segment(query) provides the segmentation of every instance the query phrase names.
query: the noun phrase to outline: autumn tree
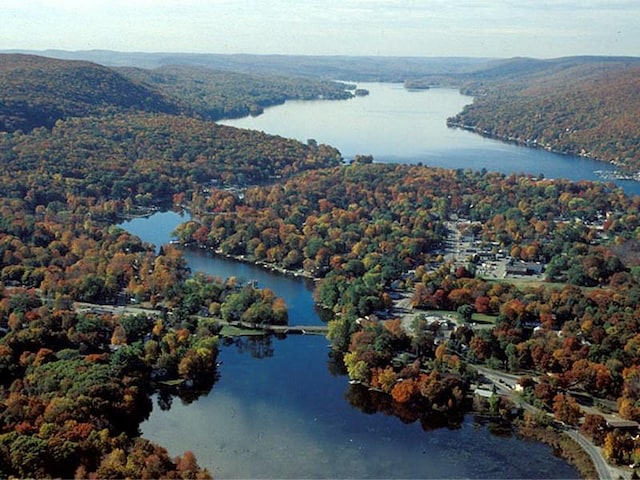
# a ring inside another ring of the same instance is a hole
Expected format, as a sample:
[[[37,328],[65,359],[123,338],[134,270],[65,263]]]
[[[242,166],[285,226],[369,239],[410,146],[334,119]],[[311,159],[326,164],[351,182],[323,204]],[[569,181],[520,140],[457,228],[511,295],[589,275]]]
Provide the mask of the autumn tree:
[[[560,393],[555,396],[553,400],[553,410],[554,414],[558,420],[569,425],[575,426],[578,425],[582,414],[580,407],[573,397],[569,395]]]

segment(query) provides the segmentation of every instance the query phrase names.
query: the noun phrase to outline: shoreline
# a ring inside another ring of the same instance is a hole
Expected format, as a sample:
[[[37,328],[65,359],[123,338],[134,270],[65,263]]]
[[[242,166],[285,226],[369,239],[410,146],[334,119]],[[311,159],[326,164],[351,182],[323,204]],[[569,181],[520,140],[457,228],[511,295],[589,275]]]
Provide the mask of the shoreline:
[[[565,433],[555,430],[549,431],[547,427],[534,425],[526,425],[523,419],[516,419],[508,423],[520,434],[526,438],[544,443],[551,446],[557,454],[571,465],[575,467],[583,478],[598,478],[598,473],[589,452],[579,443]],[[321,279],[301,270],[293,271],[276,264],[257,260],[248,256],[240,255],[225,254],[221,250],[192,243],[179,243],[182,248],[199,249],[220,257],[244,263],[250,264],[268,271],[284,276],[301,278],[315,282]],[[397,300],[393,305],[397,315],[401,318],[411,314],[398,307],[403,305]],[[618,468],[607,463],[610,469]],[[620,473],[621,478],[626,478],[622,471]],[[370,385],[362,384],[367,388],[371,388]],[[473,413],[471,409],[464,414]]]
[[[541,442],[552,447],[555,454],[577,469],[580,475],[586,479],[599,478],[603,478],[600,474],[599,470],[589,452],[579,442],[566,432],[549,426],[527,424],[525,420],[520,420],[513,423],[517,433],[523,438]],[[629,472],[623,468],[606,462],[606,470],[604,478],[612,478],[625,479],[630,478]]]
[[[551,447],[555,454],[577,469],[582,478],[588,479],[599,478],[598,472],[589,454],[583,449],[581,445],[564,433],[548,427],[533,425],[528,425],[521,421],[517,421],[512,423],[516,430],[516,433],[523,438],[541,442]]]
[[[258,260],[245,255],[235,255],[223,253],[219,248],[217,249],[203,245],[187,243],[176,242],[180,247],[188,249],[196,249],[205,251],[213,255],[248,264],[285,276],[291,277],[302,278],[316,282],[321,279],[319,277],[315,277],[302,269],[292,270],[287,269],[274,263]]]
[[[490,134],[485,130],[480,130],[477,126],[450,121],[447,119],[447,127],[460,129],[474,133],[482,137],[499,141],[505,143],[538,150],[543,150],[557,155],[570,156],[589,159],[604,164],[613,165],[621,170],[606,171],[602,170],[596,171],[596,174],[604,180],[624,180],[640,182],[640,171],[636,172],[631,171],[630,168],[612,161],[607,161],[597,157],[587,154],[583,154],[576,152],[557,150],[548,146],[542,145],[534,141],[521,140],[516,137]]]

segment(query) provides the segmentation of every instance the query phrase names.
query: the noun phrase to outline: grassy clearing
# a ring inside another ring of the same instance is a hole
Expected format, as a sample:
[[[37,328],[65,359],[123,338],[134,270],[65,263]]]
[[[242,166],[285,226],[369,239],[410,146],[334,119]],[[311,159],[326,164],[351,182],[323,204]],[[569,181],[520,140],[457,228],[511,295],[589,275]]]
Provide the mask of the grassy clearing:
[[[452,319],[458,323],[463,323],[462,317],[459,313],[455,311],[445,310],[415,310],[420,314],[426,317],[432,316],[441,317],[444,319],[448,318]],[[472,322],[483,325],[489,325],[493,326],[496,322],[497,316],[493,315],[489,315],[477,313],[472,313]]]
[[[173,380],[165,380],[158,383],[160,383],[167,386],[177,386],[182,384],[186,381],[183,379],[175,379]]]
[[[251,329],[246,329],[234,326],[224,325],[220,331],[219,335],[226,337],[247,336],[262,336],[265,334],[264,331]]]
[[[472,322],[474,322],[478,324],[487,325],[491,325],[491,326],[495,325],[497,318],[497,316],[478,313],[473,313],[472,316]]]
[[[446,310],[429,310],[415,309],[414,312],[419,315],[423,315],[426,317],[433,316],[437,316],[445,318],[449,318],[458,319],[459,317],[458,313],[454,311]]]
[[[487,280],[491,283],[507,283],[513,285],[521,291],[525,291],[528,288],[535,288],[542,287],[546,289],[555,289],[560,290],[567,286],[572,285],[565,282],[552,282],[541,279],[537,279],[533,277],[508,277],[501,279],[495,279]],[[598,287],[594,287],[576,286],[585,292],[592,291]]]
[[[548,282],[541,278],[540,279],[533,277],[505,277],[507,278],[495,279],[489,279],[488,282],[491,283],[506,283],[514,286],[520,290],[533,287],[557,288],[561,288],[565,286],[565,283],[553,282]]]

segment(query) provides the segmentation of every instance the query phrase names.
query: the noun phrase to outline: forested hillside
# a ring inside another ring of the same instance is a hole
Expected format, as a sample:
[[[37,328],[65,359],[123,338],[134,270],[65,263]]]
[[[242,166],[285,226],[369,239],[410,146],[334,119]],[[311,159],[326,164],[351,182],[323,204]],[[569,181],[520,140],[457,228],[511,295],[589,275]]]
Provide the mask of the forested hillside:
[[[210,478],[190,452],[171,459],[166,450],[139,437],[138,425],[150,412],[152,394],[157,393],[163,406],[177,396],[186,403],[209,391],[217,379],[216,362],[221,325],[207,315],[263,323],[287,323],[287,306],[269,290],[202,275],[190,275],[181,252],[167,244],[159,252],[112,224],[127,214],[154,211],[160,204],[181,206],[186,198],[214,187],[271,181],[300,171],[337,165],[341,159],[336,149],[217,125],[212,121],[164,112],[187,113],[165,97],[106,68],[84,63],[15,57],[3,58],[6,83],[2,93],[7,132],[0,132],[0,366],[0,477],[43,478]]]
[[[48,50],[43,52],[24,52],[62,59],[86,60],[113,67],[136,67],[148,69],[178,65],[202,67],[218,71],[247,73],[253,75],[283,75],[293,77],[302,77],[359,81],[401,82],[408,78],[422,77],[426,75],[470,72],[486,66],[490,59],[468,57],[404,57],[382,56],[340,56],[268,55],[238,54],[166,53],[122,52],[103,50],[78,51]]]
[[[6,54],[0,56],[0,82],[3,87],[0,97],[0,131],[12,132],[19,130],[27,132],[38,127],[50,128],[60,119],[93,115],[143,111],[157,113],[180,114],[214,120],[261,113],[265,107],[282,103],[288,99],[347,99],[353,97],[354,85],[323,80],[266,75],[253,75],[215,71],[202,67],[178,66],[149,70],[132,68],[112,69],[91,62],[60,60],[30,55]]]
[[[505,62],[491,69],[473,74],[463,90],[475,97],[474,102],[448,121],[449,125],[467,128],[483,135],[568,154],[581,155],[612,163],[628,170],[636,171],[640,170],[640,64],[632,59],[605,60],[600,59],[578,62],[559,62],[522,59],[517,61]]]
[[[159,112],[176,114],[186,110],[172,100],[165,96],[136,82],[132,82],[109,68],[83,61],[65,61],[29,55],[0,55],[0,83],[2,87],[0,94],[0,131],[12,132],[17,130],[28,131],[38,127],[50,128],[60,119],[94,114],[133,111]]]
[[[294,99],[306,100],[322,98],[327,99],[347,99],[352,97],[355,86],[337,82],[270,75],[252,75],[232,72],[216,71],[204,67],[184,66],[167,66],[151,70],[135,68],[122,68],[117,70],[131,79],[151,86],[173,98],[180,99],[183,103],[188,105],[204,118],[213,119],[229,118],[260,114],[265,107],[283,103],[287,100]]]
[[[137,203],[152,204],[169,200],[173,194],[190,190],[196,185],[216,185],[262,182],[302,170],[336,165],[340,160],[339,151],[323,145],[305,145],[295,141],[251,131],[237,129],[183,116],[140,113],[97,117],[75,118],[59,122],[50,130],[38,129],[28,134],[0,134],[0,163],[3,167],[2,179],[5,196],[26,199],[31,206],[46,205],[53,201],[66,201],[68,194],[105,200],[135,199]]]

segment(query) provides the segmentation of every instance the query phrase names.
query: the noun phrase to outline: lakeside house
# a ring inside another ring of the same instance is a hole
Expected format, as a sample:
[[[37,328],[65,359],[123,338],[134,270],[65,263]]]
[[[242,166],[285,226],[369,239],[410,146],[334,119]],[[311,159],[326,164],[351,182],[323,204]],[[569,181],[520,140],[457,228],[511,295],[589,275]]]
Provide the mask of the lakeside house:
[[[633,435],[640,433],[640,424],[637,422],[632,420],[628,420],[608,415],[604,416],[607,426],[610,430],[616,429],[625,431]]]

